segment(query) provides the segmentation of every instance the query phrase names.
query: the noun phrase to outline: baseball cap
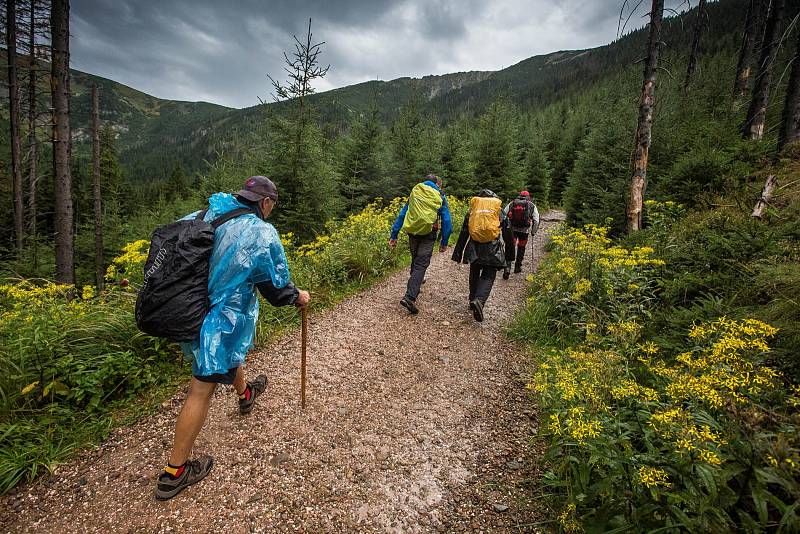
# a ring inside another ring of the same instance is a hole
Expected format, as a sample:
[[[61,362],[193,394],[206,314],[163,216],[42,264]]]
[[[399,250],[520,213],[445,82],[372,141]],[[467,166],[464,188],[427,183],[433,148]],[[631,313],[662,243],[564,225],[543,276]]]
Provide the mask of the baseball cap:
[[[530,193],[528,191],[524,190],[522,191],[521,191],[519,196],[524,197],[530,197]]]
[[[236,194],[250,201],[257,202],[265,198],[270,198],[277,201],[278,197],[277,189],[274,183],[268,178],[264,176],[252,176],[247,179],[242,188]]]

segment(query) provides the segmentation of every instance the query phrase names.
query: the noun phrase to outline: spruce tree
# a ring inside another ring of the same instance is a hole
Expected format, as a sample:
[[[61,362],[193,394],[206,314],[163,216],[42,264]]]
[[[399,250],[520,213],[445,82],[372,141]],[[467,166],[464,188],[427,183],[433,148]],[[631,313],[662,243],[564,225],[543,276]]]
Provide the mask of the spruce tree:
[[[422,120],[416,103],[413,99],[402,108],[397,118],[392,125],[389,134],[391,154],[391,164],[390,174],[392,179],[391,188],[391,196],[402,196],[407,195],[409,190],[423,177],[420,162],[420,158],[422,138],[421,134]]]
[[[441,160],[444,141],[444,133],[434,117],[428,116],[422,120],[419,132],[419,145],[417,170],[418,182],[425,176],[430,174],[437,175],[441,175]]]
[[[471,158],[468,133],[466,129],[467,121],[453,124],[446,129],[439,164],[440,171],[447,194],[464,198],[474,195],[478,190],[475,179],[474,168]]]
[[[290,113],[287,117],[273,116],[271,120],[272,130],[268,167],[270,175],[275,182],[279,193],[279,208],[275,212],[274,218],[282,230],[292,230],[303,239],[309,239],[322,229],[325,223],[340,211],[341,203],[338,192],[338,175],[323,148],[324,141],[319,127],[314,122],[300,120],[297,116]]]
[[[577,154],[574,166],[568,178],[569,182],[564,194],[564,204],[567,214],[567,220],[570,224],[579,226],[589,223],[604,224],[610,217],[612,233],[622,234],[626,228],[626,200],[628,186],[630,127],[622,121],[605,119],[598,122],[591,127]]]
[[[74,220],[72,196],[72,180],[70,172],[71,152],[71,138],[69,101],[70,93],[69,52],[69,0],[52,0],[50,12],[50,24],[52,35],[52,49],[51,78],[53,119],[52,132],[53,154],[54,193],[55,267],[55,280],[60,283],[72,284],[75,280],[74,267]]]
[[[348,134],[339,139],[338,171],[342,178],[341,194],[343,198],[343,205],[347,213],[361,208],[376,196],[384,196],[390,187],[386,178],[383,133],[383,129],[379,121],[377,108],[373,108],[365,114],[359,114],[352,120]]]
[[[180,162],[176,161],[174,164],[170,175],[168,189],[172,195],[182,198],[189,192],[189,184],[188,179]]]
[[[116,133],[111,125],[107,123],[100,130],[100,172],[101,194],[103,199],[104,215],[113,217],[123,213],[132,214],[142,206],[152,206],[152,199],[143,199],[143,203],[137,204],[132,196],[131,186],[124,181],[122,169],[119,163],[116,139]]]
[[[524,185],[524,178],[520,164],[517,144],[518,132],[518,127],[515,108],[506,103],[501,101],[493,103],[479,121],[475,167],[475,176],[478,188],[489,188],[503,199],[515,198]]]
[[[328,157],[328,151],[323,149],[325,141],[316,120],[317,116],[307,97],[315,92],[311,83],[327,74],[328,68],[319,66],[322,42],[313,43],[310,19],[307,34],[302,42],[295,37],[295,50],[291,57],[285,55],[288,78],[286,85],[272,79],[276,100],[288,100],[288,108],[283,115],[273,114],[270,120],[271,131],[268,169],[278,188],[280,206],[275,215],[275,219],[282,229],[290,229],[299,234],[302,239],[309,239],[320,230],[329,219],[340,211],[338,175]]]
[[[554,204],[561,204],[563,194],[568,184],[568,178],[574,166],[577,151],[586,134],[588,118],[574,109],[569,102],[562,106],[554,106],[554,110],[559,117],[556,123],[552,126],[549,146],[551,155],[549,159],[552,165],[551,184],[549,199]]]
[[[551,185],[551,167],[543,149],[542,143],[537,140],[527,149],[527,153],[525,157],[523,171],[526,184],[525,188],[529,191],[534,202],[545,205],[548,204]]]

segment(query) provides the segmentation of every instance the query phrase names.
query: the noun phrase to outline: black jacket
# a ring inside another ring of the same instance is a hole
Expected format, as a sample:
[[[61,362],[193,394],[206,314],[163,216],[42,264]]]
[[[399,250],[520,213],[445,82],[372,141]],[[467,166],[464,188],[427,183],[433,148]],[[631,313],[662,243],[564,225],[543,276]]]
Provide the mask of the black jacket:
[[[275,287],[271,281],[267,281],[257,284],[256,287],[263,297],[273,306],[277,307],[291,305],[295,304],[299,294],[299,290],[290,282],[284,287],[279,289]]]
[[[461,231],[458,239],[455,245],[451,259],[458,263],[475,263],[490,267],[504,268],[506,264],[503,240],[499,237],[493,241],[488,243],[479,243],[475,242],[470,238],[468,229],[469,211],[465,216]]]

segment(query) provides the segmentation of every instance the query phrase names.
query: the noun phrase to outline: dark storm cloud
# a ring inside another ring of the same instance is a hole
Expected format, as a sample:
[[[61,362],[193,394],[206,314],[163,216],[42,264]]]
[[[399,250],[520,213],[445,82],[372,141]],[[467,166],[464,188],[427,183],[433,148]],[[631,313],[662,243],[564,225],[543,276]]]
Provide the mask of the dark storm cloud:
[[[620,2],[616,0],[492,0],[306,0],[236,1],[200,0],[72,0],[72,67],[104,76],[162,98],[209,101],[236,107],[255,105],[259,97],[268,98],[271,91],[266,74],[283,79],[283,51],[293,49],[293,34],[303,37],[308,19],[313,18],[314,39],[325,43],[321,60],[332,65],[329,74],[318,86],[318,91],[374,79],[383,79],[470,70],[497,70],[536,54],[601,45],[615,38]],[[641,15],[632,18],[631,25],[642,26]]]

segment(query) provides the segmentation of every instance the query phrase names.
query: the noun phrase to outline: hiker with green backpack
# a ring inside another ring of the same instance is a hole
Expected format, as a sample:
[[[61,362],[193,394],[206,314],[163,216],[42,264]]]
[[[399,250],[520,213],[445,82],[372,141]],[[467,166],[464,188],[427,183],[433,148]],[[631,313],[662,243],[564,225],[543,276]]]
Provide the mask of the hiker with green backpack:
[[[405,295],[399,303],[412,314],[417,314],[419,310],[415,304],[428,267],[430,263],[439,230],[441,230],[440,239],[440,252],[446,250],[452,230],[451,216],[446,197],[442,190],[442,182],[440,177],[428,174],[425,181],[414,186],[406,202],[397,217],[391,231],[389,246],[395,247],[401,230],[409,235],[409,243],[412,259],[410,274]]]
[[[482,322],[484,318],[484,307],[492,289],[498,271],[504,267],[506,263],[502,233],[503,219],[501,200],[489,189],[484,189],[471,199],[469,209],[465,216],[461,232],[455,246],[451,259],[458,263],[466,263],[470,264],[469,285],[469,307],[476,321]]]

